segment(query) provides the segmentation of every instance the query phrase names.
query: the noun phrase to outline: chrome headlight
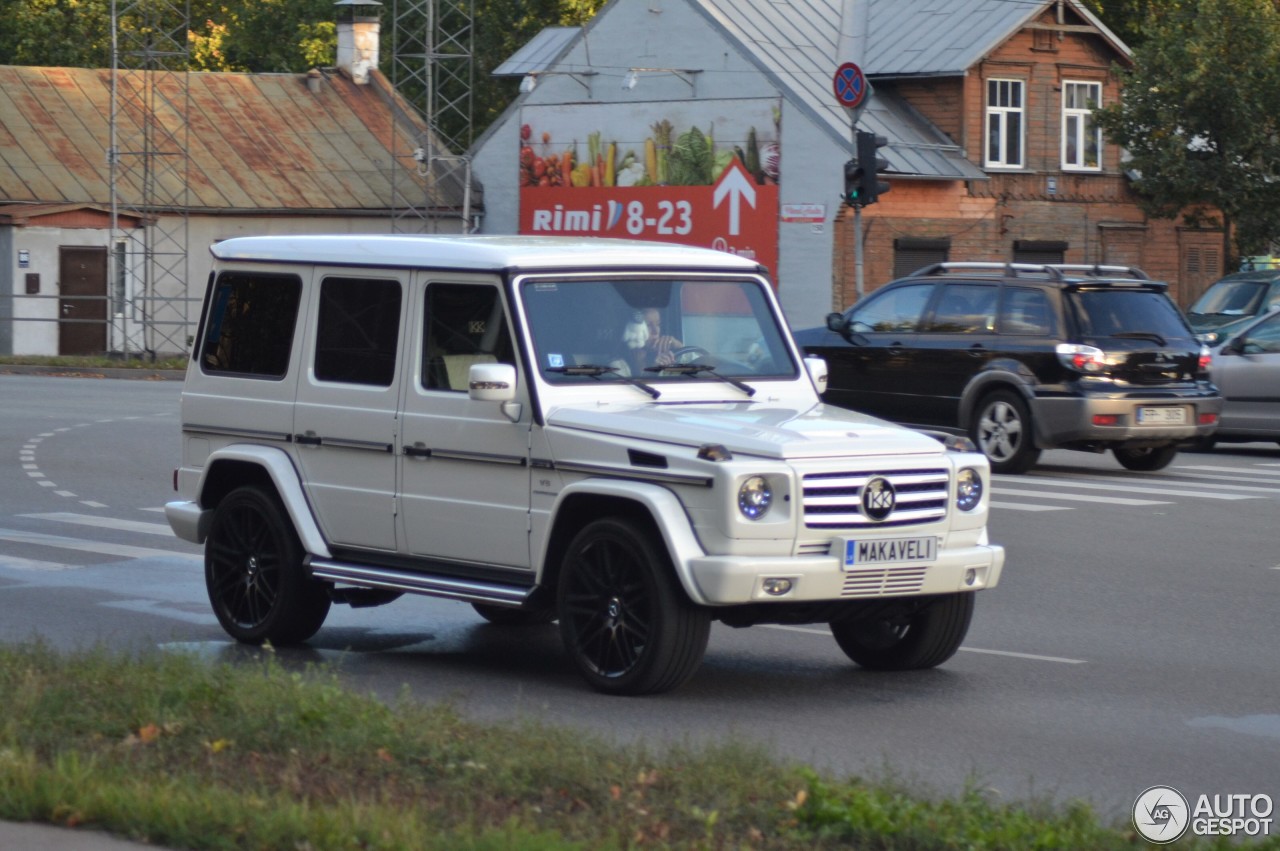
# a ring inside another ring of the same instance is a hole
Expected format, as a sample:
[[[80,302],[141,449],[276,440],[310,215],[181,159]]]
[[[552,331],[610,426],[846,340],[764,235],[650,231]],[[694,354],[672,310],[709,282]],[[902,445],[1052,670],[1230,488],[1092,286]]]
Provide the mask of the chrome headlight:
[[[738,494],[738,507],[743,516],[750,520],[757,520],[763,517],[768,511],[772,502],[773,496],[771,488],[767,480],[762,476],[751,476],[744,481],[740,487]]]
[[[984,491],[984,487],[981,475],[978,470],[971,468],[963,468],[957,473],[956,506],[960,511],[972,511],[980,504]]]

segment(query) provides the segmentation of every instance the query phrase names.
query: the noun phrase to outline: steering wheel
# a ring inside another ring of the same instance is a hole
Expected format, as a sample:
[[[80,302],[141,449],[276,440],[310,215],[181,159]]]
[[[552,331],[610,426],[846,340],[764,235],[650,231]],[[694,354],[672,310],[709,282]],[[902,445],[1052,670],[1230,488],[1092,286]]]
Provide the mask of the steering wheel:
[[[702,357],[710,357],[710,353],[704,348],[697,346],[690,345],[677,348],[671,352],[672,356],[676,364],[687,364],[695,361]]]

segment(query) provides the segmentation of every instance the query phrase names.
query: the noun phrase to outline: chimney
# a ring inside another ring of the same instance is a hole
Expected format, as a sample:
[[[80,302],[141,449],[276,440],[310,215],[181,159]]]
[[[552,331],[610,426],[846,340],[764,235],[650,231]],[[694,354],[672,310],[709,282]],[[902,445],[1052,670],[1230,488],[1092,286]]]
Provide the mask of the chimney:
[[[339,0],[334,4],[337,8],[337,49],[336,64],[339,70],[346,72],[356,84],[367,84],[369,71],[377,67],[379,55],[379,44],[380,26],[377,8],[383,5],[377,0]]]

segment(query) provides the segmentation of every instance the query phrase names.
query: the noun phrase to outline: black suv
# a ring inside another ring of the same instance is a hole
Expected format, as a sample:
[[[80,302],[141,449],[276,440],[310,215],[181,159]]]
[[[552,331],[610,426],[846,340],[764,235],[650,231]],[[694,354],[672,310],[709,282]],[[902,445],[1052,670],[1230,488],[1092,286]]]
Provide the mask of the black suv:
[[[803,330],[795,335],[805,351],[825,358],[829,369],[828,402],[906,424],[969,434],[987,456],[995,472],[1021,473],[1035,464],[1042,449],[1110,450],[1125,468],[1144,471],[1163,469],[1175,458],[1179,443],[1211,435],[1223,402],[1207,375],[1210,355],[1166,293],[1167,285],[1128,267],[986,263],[941,263],[885,285],[843,313],[829,314],[826,327]]]

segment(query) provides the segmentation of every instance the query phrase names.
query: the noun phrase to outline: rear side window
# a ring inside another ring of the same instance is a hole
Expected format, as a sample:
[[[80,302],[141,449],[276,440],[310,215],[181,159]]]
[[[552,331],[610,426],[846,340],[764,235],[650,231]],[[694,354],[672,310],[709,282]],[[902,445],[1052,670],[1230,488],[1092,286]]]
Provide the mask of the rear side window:
[[[301,291],[301,280],[295,275],[268,274],[251,272],[224,272],[217,278],[210,298],[199,362],[204,373],[279,380],[287,373],[297,318]]]
[[[994,329],[999,289],[993,285],[967,284],[946,284],[934,310],[928,330],[933,332],[952,333],[991,333]]]
[[[1000,329],[1002,334],[1017,335],[1050,335],[1054,330],[1054,315],[1052,306],[1046,293],[1038,289],[1023,287],[1005,287],[1003,301],[1001,306]]]
[[[1074,293],[1073,298],[1080,318],[1081,334],[1087,337],[1107,337],[1148,334],[1154,334],[1166,339],[1192,337],[1191,333],[1177,308],[1164,293],[1140,290],[1109,289],[1105,290],[1082,290]]]
[[[322,282],[315,350],[315,376],[317,380],[385,387],[390,386],[394,377],[400,325],[401,287],[399,281],[381,279],[328,277]]]

